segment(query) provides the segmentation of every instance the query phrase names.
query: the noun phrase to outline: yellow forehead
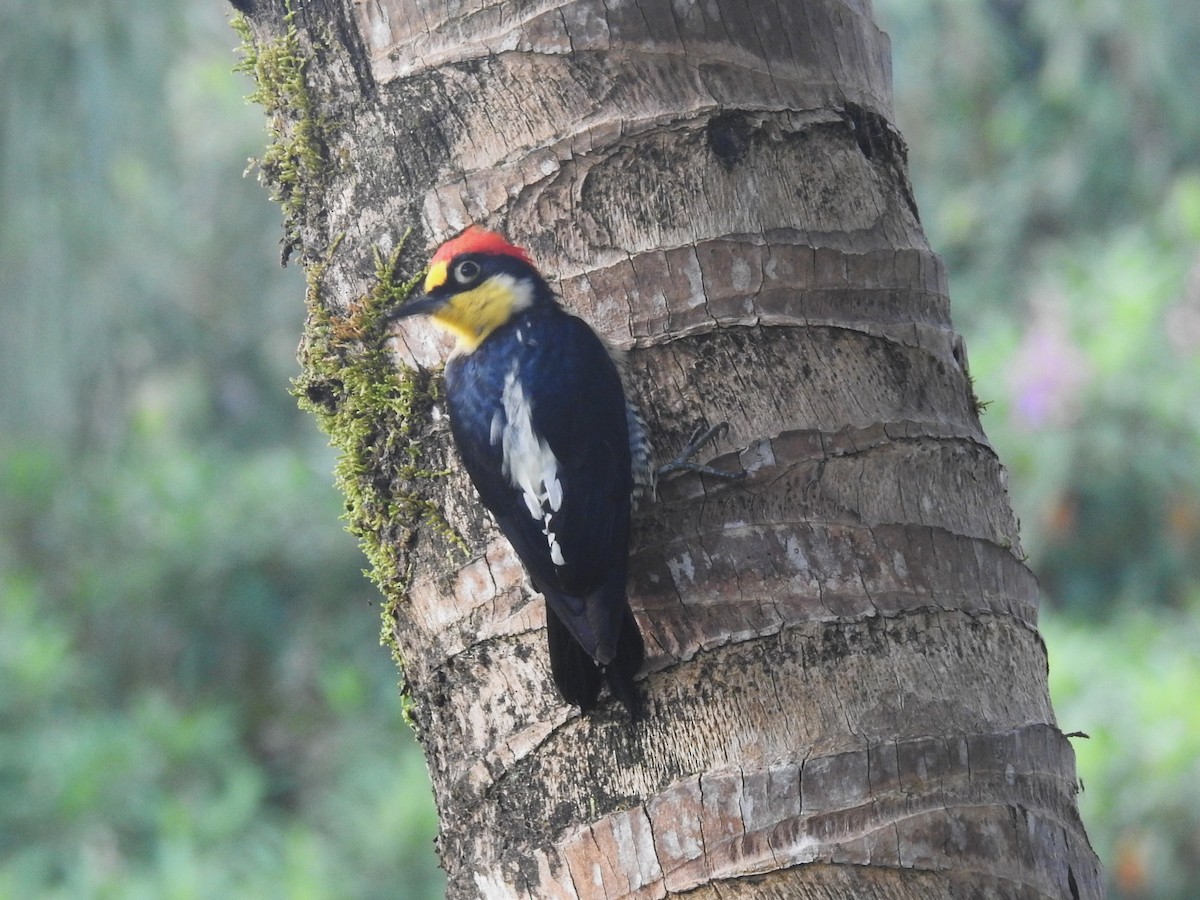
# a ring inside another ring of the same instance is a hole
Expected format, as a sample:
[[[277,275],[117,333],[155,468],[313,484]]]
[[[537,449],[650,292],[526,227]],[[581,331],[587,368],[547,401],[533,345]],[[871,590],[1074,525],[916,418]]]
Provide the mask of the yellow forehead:
[[[439,261],[433,263],[428,270],[424,284],[424,291],[428,293],[445,284],[448,278],[448,261]]]

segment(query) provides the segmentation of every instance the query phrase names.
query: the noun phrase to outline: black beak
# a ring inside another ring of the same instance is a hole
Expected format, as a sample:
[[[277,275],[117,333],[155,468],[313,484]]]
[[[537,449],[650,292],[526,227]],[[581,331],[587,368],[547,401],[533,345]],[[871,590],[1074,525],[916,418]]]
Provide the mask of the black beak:
[[[391,321],[412,316],[431,313],[445,304],[446,298],[430,294],[423,294],[413,300],[388,312],[386,321]]]

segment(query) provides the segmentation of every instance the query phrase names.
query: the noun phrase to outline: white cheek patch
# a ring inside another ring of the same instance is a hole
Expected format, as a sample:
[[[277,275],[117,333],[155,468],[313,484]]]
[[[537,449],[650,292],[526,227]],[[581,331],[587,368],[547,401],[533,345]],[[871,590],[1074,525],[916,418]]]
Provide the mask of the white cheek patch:
[[[493,443],[499,442],[502,450],[503,472],[513,486],[520,489],[531,517],[540,523],[548,544],[552,562],[556,565],[566,565],[562,551],[551,525],[553,514],[561,508],[563,496],[558,474],[558,460],[546,442],[534,431],[530,404],[518,379],[518,371],[515,365],[506,377],[502,394],[504,421],[493,418],[491,433]]]

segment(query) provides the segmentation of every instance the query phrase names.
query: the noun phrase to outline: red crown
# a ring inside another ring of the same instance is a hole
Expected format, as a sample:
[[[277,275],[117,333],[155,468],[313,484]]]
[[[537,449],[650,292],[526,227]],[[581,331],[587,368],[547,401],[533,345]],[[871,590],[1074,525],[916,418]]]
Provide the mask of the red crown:
[[[477,225],[471,225],[456,237],[444,243],[436,252],[431,261],[433,263],[448,261],[457,256],[468,253],[480,253],[512,256],[530,265],[534,265],[527,251],[507,241],[502,235],[485,229]]]

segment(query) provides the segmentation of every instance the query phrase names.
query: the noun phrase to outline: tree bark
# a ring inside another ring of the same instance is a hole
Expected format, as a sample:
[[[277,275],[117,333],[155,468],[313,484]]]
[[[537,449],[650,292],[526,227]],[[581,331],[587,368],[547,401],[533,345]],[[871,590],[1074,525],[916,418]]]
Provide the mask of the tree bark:
[[[1074,755],[1049,706],[1046,653],[1036,629],[1037,583],[1024,564],[1000,466],[981,429],[960,340],[951,328],[945,270],[925,242],[907,179],[904,143],[892,123],[889,46],[866,0],[779,2],[312,0],[293,13],[259,2],[246,37],[278,138],[262,169],[288,213],[285,254],[299,250],[311,282],[301,388],[347,454],[351,518],[375,564],[441,816],[438,846],[451,897],[1100,897],[1099,866],[1077,815]],[[674,455],[698,422],[730,422],[712,462],[748,473],[740,483],[681,475],[637,511],[630,598],[647,640],[647,720],[632,727],[613,703],[584,718],[558,700],[548,674],[543,608],[458,467],[437,414],[436,382],[423,375],[448,348],[426,325],[410,324],[394,345],[398,359],[419,369],[387,397],[351,385],[353,371],[369,372],[381,305],[398,300],[397,270],[415,271],[428,249],[472,221],[499,229],[528,248],[570,307],[628,353],[630,373],[660,456]],[[269,59],[290,38],[301,84],[270,73]],[[395,254],[410,225],[417,236]]]

